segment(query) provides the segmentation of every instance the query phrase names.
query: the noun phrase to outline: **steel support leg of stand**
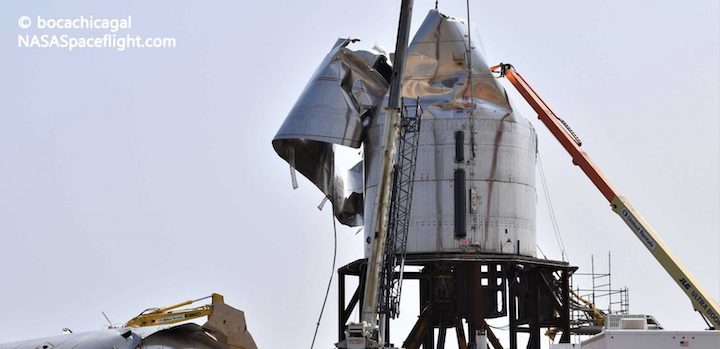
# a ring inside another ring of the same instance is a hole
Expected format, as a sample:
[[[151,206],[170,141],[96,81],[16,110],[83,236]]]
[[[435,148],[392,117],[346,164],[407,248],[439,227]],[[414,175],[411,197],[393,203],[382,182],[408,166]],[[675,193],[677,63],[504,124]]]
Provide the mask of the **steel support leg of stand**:
[[[563,270],[561,274],[562,284],[561,286],[562,290],[562,314],[560,314],[561,319],[562,331],[562,335],[560,339],[559,343],[570,343],[570,315],[569,317],[570,310],[569,287],[569,274],[568,270]]]
[[[431,303],[432,292],[431,287],[431,281],[427,279],[420,279],[420,309],[427,307],[427,305]],[[423,342],[423,349],[431,349],[435,347],[435,343],[434,332],[431,325],[429,325],[430,329],[425,332]]]
[[[530,337],[528,343],[528,349],[541,349],[540,347],[541,339],[539,321],[539,308],[540,270],[534,269],[529,272],[529,282],[532,293],[531,297],[529,297],[531,302],[529,311],[531,312],[530,317],[531,317],[529,325]]]
[[[492,345],[494,349],[503,349],[502,345],[499,340],[495,335],[494,333],[485,320],[483,320],[483,326],[485,330],[486,335],[488,339]],[[486,348],[481,348],[484,349]]]
[[[465,330],[462,321],[463,320],[459,317],[455,319],[455,326],[458,344],[458,348],[461,349],[468,349],[466,336],[465,335]]]
[[[338,269],[338,319],[341,319],[338,322],[338,342],[344,340],[345,321],[341,321],[344,319],[345,307],[345,274]]]
[[[437,347],[437,349],[443,349],[445,348],[445,344],[447,328],[442,324],[441,324],[438,330]]]
[[[413,328],[410,332],[402,347],[406,349],[418,349],[421,345],[425,345],[424,340],[427,336],[428,331],[432,333],[432,327],[430,323],[430,319],[432,318],[432,308],[428,305],[422,310],[420,315],[416,323]],[[432,349],[433,347],[429,347],[425,346],[425,348]]]
[[[516,301],[517,295],[517,286],[518,282],[516,278],[515,272],[508,275],[509,282],[508,299],[508,305],[509,313],[508,311],[509,325],[509,335],[510,349],[518,349],[517,344],[517,328],[518,324],[517,313],[517,305]]]

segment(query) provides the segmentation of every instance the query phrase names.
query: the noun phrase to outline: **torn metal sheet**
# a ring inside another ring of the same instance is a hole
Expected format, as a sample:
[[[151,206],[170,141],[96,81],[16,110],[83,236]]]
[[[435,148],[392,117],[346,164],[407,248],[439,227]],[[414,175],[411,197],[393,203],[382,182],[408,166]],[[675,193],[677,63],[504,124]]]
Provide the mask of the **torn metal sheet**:
[[[483,54],[479,34],[472,32],[472,49],[468,58],[468,28],[465,20],[444,15],[433,9],[427,16],[415,35],[408,50],[402,96],[410,98],[420,97],[424,104],[433,105],[436,109],[451,110],[464,110],[468,105],[470,95],[478,109],[505,110],[510,112],[510,106],[504,90],[497,82],[490,71]],[[472,92],[469,88],[469,67],[472,63]]]
[[[339,221],[350,226],[359,226],[363,224],[363,213],[364,199],[363,195],[364,189],[363,175],[364,165],[363,161],[360,161],[349,170],[340,172],[336,176],[336,192],[335,197],[342,198],[342,202],[337,205],[341,205],[341,210],[336,210],[335,214]]]
[[[358,170],[336,169],[334,156],[333,145],[338,145],[357,148],[362,144],[364,136],[363,126],[382,105],[387,90],[390,69],[384,54],[379,51],[352,51],[346,47],[354,40],[346,39],[339,39],[320,65],[285,120],[272,142],[275,151],[293,167],[306,177],[331,199],[337,217],[341,223],[353,226],[362,224],[361,198],[362,194],[362,180],[357,175]],[[360,189],[353,192],[351,188]]]
[[[504,253],[534,256],[536,249],[535,214],[535,170],[537,143],[535,131],[529,121],[514,111],[505,91],[490,71],[483,54],[479,38],[465,20],[444,15],[431,9],[408,48],[402,89],[405,105],[414,105],[418,99],[423,111],[406,253]],[[366,247],[370,247],[376,228],[372,226],[377,191],[381,142],[386,115],[383,105],[388,86],[371,67],[376,61],[370,53],[355,53],[345,48],[347,41],[340,41],[321,65],[273,141],[275,150],[327,194],[335,192],[336,215],[345,223],[364,224]],[[357,147],[363,145],[363,190],[357,189],[353,174],[339,175],[334,166],[331,144]],[[348,198],[361,196],[363,208]],[[348,86],[361,86],[357,90]],[[362,213],[362,221],[356,218]]]

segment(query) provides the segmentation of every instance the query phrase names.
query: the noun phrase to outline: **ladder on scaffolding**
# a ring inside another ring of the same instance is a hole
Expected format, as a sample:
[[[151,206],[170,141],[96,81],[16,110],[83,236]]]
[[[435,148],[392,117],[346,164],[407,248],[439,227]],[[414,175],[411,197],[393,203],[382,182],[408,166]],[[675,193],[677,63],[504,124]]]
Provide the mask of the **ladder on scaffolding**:
[[[378,313],[386,315],[390,318],[396,318],[399,314],[399,308],[409,226],[419,139],[422,110],[418,99],[414,105],[401,105],[401,112],[397,160],[394,167],[393,182],[391,196],[391,203],[389,211],[388,231],[380,278]]]

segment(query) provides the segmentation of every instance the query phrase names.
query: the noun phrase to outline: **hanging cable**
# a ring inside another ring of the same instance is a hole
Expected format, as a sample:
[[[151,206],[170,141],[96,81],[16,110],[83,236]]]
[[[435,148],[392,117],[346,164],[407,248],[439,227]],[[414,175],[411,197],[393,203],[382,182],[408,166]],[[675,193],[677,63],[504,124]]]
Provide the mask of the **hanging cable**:
[[[488,327],[492,329],[503,331],[505,331],[509,329],[509,324],[507,325],[499,326],[495,326],[488,324],[487,325]]]
[[[544,259],[547,259],[547,257],[540,247],[539,244],[536,244],[538,250],[542,255]]]
[[[473,94],[472,73],[473,75],[472,62],[472,49],[470,17],[470,4],[469,0],[466,1],[467,19],[467,33],[468,43],[466,51],[467,58],[468,64],[468,93],[470,101],[470,109],[468,113],[468,117],[470,132],[471,153],[473,158],[477,157],[476,156],[476,150],[474,130],[474,124],[472,118],[475,108],[475,103]]]
[[[552,224],[556,240],[561,250],[562,261],[566,261],[566,251],[564,243],[554,211],[554,209],[550,197],[549,191],[546,180],[541,159],[539,152],[537,155],[539,171],[544,194],[546,201]]]
[[[316,339],[320,324],[324,311],[335,272],[336,259],[337,255],[337,230],[334,213],[334,208],[331,212],[332,221],[333,225],[334,241],[333,258],[331,272],[326,291],[320,312],[314,333],[313,338],[310,349],[313,349]],[[322,206],[318,208],[322,211]]]

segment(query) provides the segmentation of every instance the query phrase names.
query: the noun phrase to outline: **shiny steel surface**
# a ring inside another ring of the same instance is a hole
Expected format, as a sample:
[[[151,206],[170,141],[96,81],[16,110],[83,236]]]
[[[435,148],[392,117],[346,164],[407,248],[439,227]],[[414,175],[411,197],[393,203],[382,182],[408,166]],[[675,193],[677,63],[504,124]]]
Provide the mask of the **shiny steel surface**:
[[[128,329],[113,329],[108,330],[68,334],[5,344],[0,344],[0,349],[67,349],[76,348],[80,349],[87,348],[106,348],[129,349],[135,349],[140,343],[142,339],[140,335],[133,333]],[[123,334],[128,337],[126,339]]]
[[[514,111],[503,88],[494,78],[482,53],[477,34],[473,32],[472,67],[472,84],[468,84],[470,69],[467,54],[467,22],[431,10],[408,48],[402,94],[409,106],[419,96],[423,112],[407,253],[498,253],[536,256],[535,208],[536,204],[535,169],[537,145],[536,134],[529,121]],[[334,190],[345,195],[337,200],[336,215],[345,214],[344,224],[360,223],[359,219],[346,219],[363,214],[366,241],[372,242],[374,201],[377,191],[382,133],[387,114],[381,107],[388,84],[371,68],[379,53],[353,52],[345,48],[347,41],[340,41],[320,66],[278,133],[273,144],[279,155],[292,164],[293,151],[296,168],[327,194],[332,192],[333,178],[342,178],[334,168],[331,144],[357,147],[362,143],[364,150],[364,200],[353,200],[354,206],[363,201],[364,210],[347,209],[348,189]],[[458,168],[466,172],[467,234],[462,240],[455,237],[454,207],[455,203],[453,177]],[[464,158],[460,163],[455,160],[455,131],[464,131]],[[349,74],[355,78],[353,85],[363,87],[351,94],[341,83]],[[357,187],[356,181],[345,180],[338,188]],[[365,101],[360,108],[354,101]],[[369,242],[365,251],[369,253]]]
[[[104,330],[80,333],[75,333],[5,344],[0,344],[0,349],[136,349],[141,348],[145,349],[158,348],[170,349],[177,348],[212,349],[229,348],[226,344],[220,343],[208,335],[201,326],[192,323],[182,325],[146,328],[125,328]]]
[[[430,12],[411,43],[407,59],[404,97],[411,99],[418,97],[424,110],[421,131],[407,253],[446,252],[479,253],[507,253],[534,256],[536,248],[535,217],[536,192],[535,183],[536,135],[529,121],[513,111],[504,90],[492,75],[480,51],[478,43],[474,42],[472,82],[475,109],[470,120],[469,115],[468,67],[465,53],[467,26],[461,20],[445,16],[436,11]],[[460,168],[466,170],[467,203],[467,235],[465,239],[456,239],[454,233],[454,200],[453,173]],[[376,189],[377,144],[384,115],[378,115],[368,128],[368,138],[365,143],[366,181],[366,197],[373,197]],[[456,131],[465,131],[464,162],[455,162],[455,135]],[[470,131],[474,129],[475,157],[471,148]],[[372,213],[366,201],[366,222],[372,220],[368,216]]]
[[[362,181],[357,171],[346,173],[347,169],[335,169],[334,164],[333,144],[359,148],[363,140],[363,122],[368,120],[382,104],[388,88],[388,80],[381,74],[389,69],[384,56],[380,52],[352,51],[346,47],[353,41],[349,39],[339,39],[318,68],[285,120],[272,142],[275,150],[278,154],[312,182],[333,201],[336,215],[343,224],[354,226],[362,224]],[[361,189],[355,193],[352,188]]]

